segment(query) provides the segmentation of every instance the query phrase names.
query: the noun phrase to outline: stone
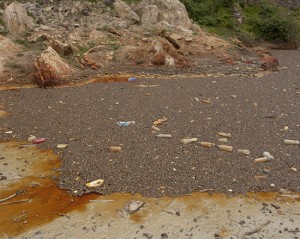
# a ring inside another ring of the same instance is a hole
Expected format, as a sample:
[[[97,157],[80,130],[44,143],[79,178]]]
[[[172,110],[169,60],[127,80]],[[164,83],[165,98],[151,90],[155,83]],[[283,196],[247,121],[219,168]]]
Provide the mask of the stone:
[[[72,70],[64,59],[61,58],[58,54],[53,48],[49,46],[40,56],[36,58],[35,63],[34,61],[37,71],[35,74],[35,76],[37,83],[43,86],[52,85],[58,84],[60,81],[68,76],[72,73]]]
[[[120,18],[126,19],[130,21],[130,22],[134,24],[135,23],[140,22],[140,17],[133,11],[129,5],[124,2],[120,0],[116,0],[113,4],[114,8],[118,14]]]
[[[261,67],[265,70],[277,70],[279,65],[279,62],[277,58],[272,56],[266,56],[261,59]]]
[[[141,22],[142,26],[148,26],[155,27],[156,23],[156,15],[157,17],[157,23],[160,25],[169,26],[174,28],[178,27],[182,27],[184,29],[190,29],[191,25],[192,25],[185,7],[179,0],[143,0],[137,7],[135,10],[138,15],[143,19]],[[150,9],[153,16],[149,14]],[[147,23],[154,23],[154,25]]]
[[[15,55],[20,49],[21,48],[12,42],[12,41],[5,37],[0,34],[0,53],[1,51],[0,58],[0,74],[2,74],[3,73],[6,60]]]
[[[130,214],[134,214],[135,213],[146,204],[144,202],[140,201],[129,201],[125,206],[125,211]]]
[[[29,16],[27,14],[26,10],[21,3],[16,2],[12,2],[5,10],[3,16],[3,21],[5,24],[7,30],[14,35],[19,35],[25,32],[26,31],[32,31],[34,28],[35,24],[33,19]]]
[[[144,7],[144,12],[141,17],[141,25],[145,27],[146,28],[151,28],[157,24],[158,22],[158,7],[155,5],[149,5]]]

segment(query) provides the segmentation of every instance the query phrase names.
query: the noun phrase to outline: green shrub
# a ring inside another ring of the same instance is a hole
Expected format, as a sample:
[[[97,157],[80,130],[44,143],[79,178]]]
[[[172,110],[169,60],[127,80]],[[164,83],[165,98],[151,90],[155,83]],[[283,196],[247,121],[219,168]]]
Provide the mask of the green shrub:
[[[293,15],[290,11],[282,7],[281,7],[270,1],[263,1],[253,5],[249,5],[244,7],[244,13],[245,17],[243,27],[242,25],[243,30],[255,35],[257,39],[259,38],[275,43],[284,43],[288,44],[297,45],[300,43],[300,26],[297,20],[297,16]]]
[[[219,28],[224,28],[233,29],[234,25],[234,20],[232,16],[232,11],[231,6],[235,0],[180,0],[185,6],[189,14],[190,18],[196,22],[201,25],[207,26],[213,30],[214,27]]]

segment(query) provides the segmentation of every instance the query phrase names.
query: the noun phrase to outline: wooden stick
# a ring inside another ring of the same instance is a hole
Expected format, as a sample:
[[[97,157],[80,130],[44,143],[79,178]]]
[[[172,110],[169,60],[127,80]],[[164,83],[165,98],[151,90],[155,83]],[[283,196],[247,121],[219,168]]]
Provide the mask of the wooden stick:
[[[0,206],[6,205],[19,203],[26,202],[30,201],[30,199],[24,199],[22,200],[10,202],[2,203],[1,202]]]
[[[10,196],[3,199],[0,199],[0,202],[4,202],[18,195],[15,193],[14,194]]]
[[[250,231],[245,233],[242,237],[242,239],[246,236],[248,236],[256,233],[260,231],[271,222],[270,220],[268,221],[265,223],[264,223],[258,227],[253,229],[253,230]]]

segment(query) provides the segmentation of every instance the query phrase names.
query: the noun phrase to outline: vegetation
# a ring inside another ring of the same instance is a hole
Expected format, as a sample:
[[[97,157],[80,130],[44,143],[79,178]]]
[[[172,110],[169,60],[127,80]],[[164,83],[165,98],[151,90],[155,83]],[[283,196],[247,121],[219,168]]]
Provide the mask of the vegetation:
[[[265,40],[270,42],[284,44],[290,47],[296,47],[300,45],[300,10],[293,10],[287,9],[276,4],[270,0],[264,0],[251,4],[245,4],[243,0],[181,0],[185,6],[191,18],[197,23],[205,27],[210,31],[222,36],[238,36],[241,40],[245,40],[247,42],[257,40]],[[238,6],[243,16],[243,21],[241,25],[238,22],[234,17],[234,9]]]

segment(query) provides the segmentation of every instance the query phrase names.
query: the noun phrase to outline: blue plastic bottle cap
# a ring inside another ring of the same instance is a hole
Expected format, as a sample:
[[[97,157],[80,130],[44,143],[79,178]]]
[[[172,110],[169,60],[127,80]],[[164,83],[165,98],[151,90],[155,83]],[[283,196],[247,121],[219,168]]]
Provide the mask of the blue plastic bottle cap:
[[[132,78],[128,78],[128,82],[134,82],[138,79],[134,77],[133,77]]]

